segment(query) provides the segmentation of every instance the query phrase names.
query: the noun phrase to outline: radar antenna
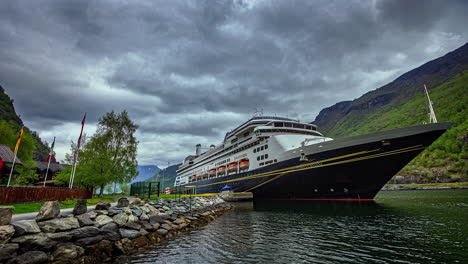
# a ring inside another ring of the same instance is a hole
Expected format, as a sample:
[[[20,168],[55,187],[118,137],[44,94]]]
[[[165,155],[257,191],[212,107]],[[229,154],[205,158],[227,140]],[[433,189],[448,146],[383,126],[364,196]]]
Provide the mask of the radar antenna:
[[[429,108],[429,122],[431,123],[435,123],[439,122],[437,121],[435,113],[433,108],[433,104],[431,100],[430,99],[428,91],[426,86],[424,83],[424,89],[427,96]]]

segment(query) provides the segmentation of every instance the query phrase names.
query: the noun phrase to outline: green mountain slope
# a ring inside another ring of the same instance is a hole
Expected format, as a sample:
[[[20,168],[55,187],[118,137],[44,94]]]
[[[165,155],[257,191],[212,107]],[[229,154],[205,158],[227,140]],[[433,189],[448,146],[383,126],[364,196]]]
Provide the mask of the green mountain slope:
[[[400,183],[414,183],[464,181],[468,180],[468,96],[468,70],[456,73],[452,71],[452,77],[448,78],[447,70],[442,67],[432,76],[425,73],[425,79],[430,80],[440,79],[440,72],[443,72],[444,80],[438,85],[429,90],[438,121],[449,121],[454,123],[453,127],[449,130],[420,155],[403,169],[394,180]],[[343,102],[325,110],[325,114],[336,119],[326,124],[326,135],[334,138],[364,134],[377,131],[420,124],[429,121],[428,112],[428,102],[421,83],[415,82],[420,87],[411,87],[412,92],[398,93],[388,100],[382,100],[378,97],[385,93],[385,86],[365,95],[354,101]],[[367,101],[375,102],[368,107],[357,107],[353,109],[351,105],[356,105],[355,101]],[[468,62],[468,57],[464,57],[464,60],[459,60],[457,69],[462,69]],[[418,74],[413,72],[413,78],[419,78]],[[459,49],[467,49],[466,45]],[[392,83],[399,81],[400,77]]]
[[[182,164],[176,164],[178,165],[173,165],[161,170],[152,177],[145,180],[147,182],[151,181],[152,182],[161,182],[161,189],[163,190],[167,187],[173,188],[177,174],[176,172],[179,167]]]

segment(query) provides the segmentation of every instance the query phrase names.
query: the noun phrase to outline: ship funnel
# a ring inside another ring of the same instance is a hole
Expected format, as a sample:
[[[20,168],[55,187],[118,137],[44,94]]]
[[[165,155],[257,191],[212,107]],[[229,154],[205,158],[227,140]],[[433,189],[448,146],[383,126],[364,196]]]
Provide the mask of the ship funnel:
[[[201,144],[197,144],[196,147],[196,156],[200,156],[201,152]]]
[[[211,145],[210,146],[210,150],[211,150],[215,149],[215,145],[213,144]]]

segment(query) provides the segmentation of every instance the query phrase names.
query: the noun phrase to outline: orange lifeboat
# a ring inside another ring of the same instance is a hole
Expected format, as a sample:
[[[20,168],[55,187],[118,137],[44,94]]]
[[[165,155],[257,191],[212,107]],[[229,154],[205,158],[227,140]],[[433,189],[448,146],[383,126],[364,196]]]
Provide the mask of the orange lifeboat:
[[[224,175],[226,172],[226,166],[222,166],[217,169],[218,171],[218,175]]]
[[[209,177],[213,177],[216,176],[216,169],[211,169],[209,172]]]
[[[241,170],[247,170],[249,167],[249,161],[247,160],[243,160],[245,161],[240,161],[239,164]]]
[[[228,166],[228,172],[237,172],[238,163],[236,162],[232,163],[231,162]]]

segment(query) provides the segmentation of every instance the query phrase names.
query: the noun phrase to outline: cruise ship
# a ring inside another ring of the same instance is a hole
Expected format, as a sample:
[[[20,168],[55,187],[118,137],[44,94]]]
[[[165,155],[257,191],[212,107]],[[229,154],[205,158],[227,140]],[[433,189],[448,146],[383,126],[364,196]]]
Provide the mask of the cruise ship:
[[[325,200],[372,200],[384,185],[409,162],[433,142],[450,127],[451,123],[436,123],[413,126],[357,136],[335,139],[329,138],[320,133],[315,125],[288,118],[265,116],[258,116],[252,118],[226,134],[222,143],[218,145],[212,145],[203,153],[200,144],[196,145],[195,154],[186,157],[177,172],[175,186],[176,192],[195,194],[218,193],[227,186],[234,192],[252,192],[254,199],[290,199]]]

